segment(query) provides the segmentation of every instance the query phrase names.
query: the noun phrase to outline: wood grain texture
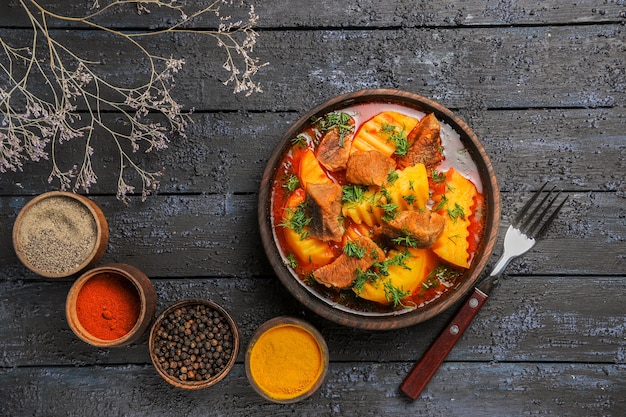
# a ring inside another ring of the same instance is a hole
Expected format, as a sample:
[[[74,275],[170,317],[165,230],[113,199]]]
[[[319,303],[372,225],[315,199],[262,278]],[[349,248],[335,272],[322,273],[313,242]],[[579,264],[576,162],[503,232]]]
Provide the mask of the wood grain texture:
[[[248,97],[232,94],[230,89],[221,84],[230,76],[222,67],[224,57],[216,44],[193,34],[151,36],[143,45],[155,55],[170,56],[173,49],[184,55],[186,64],[176,77],[176,88],[185,107],[211,111],[235,111],[244,109],[259,111],[304,111],[336,95],[366,88],[397,88],[414,92],[433,99],[452,109],[463,108],[577,108],[612,107],[626,98],[626,75],[623,71],[621,57],[625,50],[625,32],[620,24],[531,27],[485,27],[457,29],[444,28],[360,29],[347,31],[326,29],[313,31],[281,30],[265,32],[255,51],[261,62],[272,63],[260,70],[256,78],[266,93]],[[134,86],[145,80],[149,64],[139,51],[117,38],[99,32],[58,30],[51,33],[59,42],[82,51],[84,58],[101,62],[97,69],[112,78]],[[29,31],[0,29],[0,35],[14,45],[28,46],[31,40]],[[102,50],[81,48],[86,44],[104,45]],[[32,80],[32,89],[41,88]]]
[[[561,189],[576,191],[617,191],[626,188],[626,178],[620,174],[626,170],[626,108],[621,106],[611,108],[498,110],[462,109],[457,111],[482,142],[494,167],[501,190],[505,193],[535,187],[547,180]],[[241,112],[229,113],[193,114],[187,138],[173,137],[168,149],[158,152],[134,154],[141,165],[155,170],[165,166],[165,174],[161,181],[161,192],[176,194],[208,193],[212,194],[257,193],[265,166],[271,153],[282,136],[304,113]],[[4,172],[0,187],[0,195],[35,195],[42,190],[52,189],[55,185],[47,183],[52,164],[44,162],[38,164],[26,162],[22,173]],[[99,178],[91,190],[91,194],[113,194],[116,188],[118,164],[115,145],[107,140],[96,141],[94,167]],[[60,165],[68,168],[80,160],[76,149],[68,145],[58,156]]]
[[[383,6],[376,0],[343,1],[340,7],[319,6],[305,0],[284,0],[279,3],[273,2],[260,2],[254,6],[260,18],[258,25],[260,29],[283,27],[307,29],[329,27],[360,27],[373,28],[406,26],[415,27],[494,25],[526,25],[604,23],[622,22],[625,18],[623,5],[618,1],[599,2],[592,0],[563,2],[559,0],[535,1],[488,2],[477,0],[467,0],[461,3],[434,3],[423,0],[387,0]],[[129,5],[106,14],[98,22],[121,28],[146,26],[147,17],[137,15],[136,9]],[[50,10],[74,16],[81,16],[92,11],[89,4],[77,3],[68,4],[62,0],[46,0],[41,2]],[[24,26],[30,24],[18,7],[18,0],[9,0],[0,4],[0,11],[10,25]],[[150,21],[163,26],[173,15],[160,8],[152,8]],[[248,8],[244,7],[224,8],[234,20],[247,18]],[[214,27],[218,24],[212,16],[206,15],[192,27]],[[212,0],[199,0],[194,2],[198,8],[207,6]],[[52,20],[51,25],[59,24]]]
[[[222,194],[211,195],[185,195],[155,196],[144,203],[138,203],[125,206],[113,197],[92,197],[101,208],[109,222],[109,247],[101,262],[120,262],[138,266],[151,277],[186,277],[193,276],[246,277],[271,275],[271,269],[261,248],[257,215],[257,195]],[[626,224],[623,220],[626,214],[623,199],[614,192],[590,192],[586,193],[570,193],[569,203],[537,248],[511,264],[507,269],[507,274],[610,274],[619,275],[624,273]],[[6,221],[0,223],[0,261],[3,265],[0,276],[5,279],[40,279],[20,264],[12,248],[11,237],[12,223],[20,209],[28,201],[27,197],[0,197],[0,213]],[[518,211],[531,194],[518,192],[502,195],[503,218],[494,255],[499,255],[504,232],[512,214]]]
[[[623,339],[626,326],[623,316],[623,295],[626,288],[626,277],[553,277],[536,275],[531,277],[511,277],[500,284],[448,357],[448,361],[564,362],[607,363],[626,364],[626,346]],[[213,279],[196,277],[183,279],[153,279],[157,294],[157,315],[176,301],[186,298],[205,298],[220,304],[232,314],[240,326],[243,350],[254,332],[265,321],[279,315],[295,315],[309,321],[321,331],[328,343],[332,361],[387,362],[403,361],[412,364],[421,356],[454,315],[455,307],[429,321],[409,328],[385,332],[374,332],[343,327],[316,316],[294,301],[276,278]],[[3,325],[0,329],[1,367],[60,365],[116,364],[131,363],[149,364],[148,350],[144,339],[131,346],[117,349],[99,349],[78,340],[72,333],[65,319],[64,304],[71,282],[30,282],[19,281],[1,283],[3,309],[0,313]]]
[[[95,152],[98,181],[90,196],[102,209],[110,226],[110,244],[102,262],[125,262],[138,267],[150,277],[157,291],[157,313],[182,298],[197,297],[213,300],[231,312],[241,326],[242,348],[265,320],[287,314],[303,318],[320,330],[328,343],[331,362],[327,379],[315,396],[300,404],[282,406],[263,401],[246,381],[241,351],[232,373],[208,391],[184,392],[164,383],[150,364],[146,335],[131,347],[98,350],[74,337],[64,318],[64,304],[72,279],[45,280],[21,266],[11,247],[11,228],[19,210],[34,196],[59,187],[47,182],[51,165],[26,163],[22,173],[0,173],[0,416],[173,415],[260,416],[272,415],[561,416],[626,416],[626,314],[623,305],[626,288],[626,73],[624,69],[626,6],[623,1],[582,1],[538,0],[435,2],[404,0],[350,0],[338,6],[297,0],[255,2],[259,36],[254,55],[268,64],[256,75],[265,93],[249,97],[231,94],[232,88],[221,84],[229,75],[221,69],[223,56],[214,41],[188,34],[155,38],[145,45],[156,53],[187,59],[173,93],[186,108],[195,108],[187,138],[173,138],[167,151],[135,155],[142,167],[166,168],[160,195],[125,206],[115,199],[117,151],[99,132]],[[398,390],[399,384],[455,313],[455,307],[417,326],[382,333],[346,328],[315,315],[292,298],[274,274],[261,248],[256,214],[259,185],[268,158],[284,132],[309,109],[338,94],[378,87],[398,88],[429,97],[454,110],[479,136],[495,168],[502,199],[502,223],[492,263],[496,261],[510,217],[545,180],[568,193],[570,201],[544,239],[522,258],[512,262],[498,286],[417,401],[408,401]],[[56,39],[103,63],[97,68],[109,77],[134,83],[146,73],[145,60],[118,40],[78,25],[50,20]],[[29,44],[29,22],[14,0],[0,1],[0,38],[16,47]],[[100,21],[126,30],[159,28],[173,21],[161,9],[140,17],[132,7],[104,15]],[[53,10],[79,15],[92,3],[44,0]],[[58,156],[65,168],[75,163],[81,144],[75,141]],[[215,28],[217,21],[211,15],[191,25],[194,29]],[[247,18],[247,7],[232,9],[233,18]],[[38,92],[45,87],[33,78],[30,85]],[[119,123],[119,114],[109,113],[108,123]]]
[[[419,400],[410,404],[397,389],[399,377],[409,371],[407,365],[399,363],[373,363],[367,366],[349,362],[333,364],[321,389],[307,401],[290,405],[279,405],[267,402],[253,392],[245,377],[243,366],[239,363],[221,383],[207,390],[185,392],[169,386],[150,367],[138,365],[2,369],[0,375],[6,383],[3,388],[7,401],[6,415],[154,415],[154,404],[160,404],[159,415],[205,415],[208,411],[214,416],[320,415],[375,416],[404,413],[409,409],[412,415],[423,416],[467,415],[468,409],[475,416],[514,415],[518,416],[545,415],[573,416],[588,415],[619,416],[626,406],[622,386],[626,373],[625,365],[606,364],[599,366],[580,364],[491,363],[445,364],[440,370],[440,377],[432,382]]]

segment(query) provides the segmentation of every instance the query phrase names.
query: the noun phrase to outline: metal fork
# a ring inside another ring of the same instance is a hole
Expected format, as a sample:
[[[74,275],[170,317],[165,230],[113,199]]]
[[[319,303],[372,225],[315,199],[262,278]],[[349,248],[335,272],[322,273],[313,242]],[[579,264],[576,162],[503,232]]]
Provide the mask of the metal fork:
[[[503,253],[494,267],[489,277],[497,277],[501,275],[510,261],[515,258],[529,251],[535,244],[537,240],[541,238],[557,216],[567,200],[567,195],[552,213],[548,216],[549,211],[562,192],[559,191],[549,202],[543,209],[539,215],[537,214],[554,191],[554,187],[550,190],[536,206],[529,215],[527,215],[530,209],[533,204],[543,192],[548,183],[546,182],[525,204],[516,216],[508,228],[505,236]]]
[[[547,193],[533,209],[532,205],[543,193],[548,183],[545,183],[522,208],[513,220],[505,235],[503,252],[490,274],[479,280],[474,290],[451,321],[409,373],[400,386],[400,390],[413,400],[417,399],[478,312],[487,300],[490,293],[508,264],[513,259],[529,251],[544,234],[561,210],[567,200],[567,196],[553,209],[554,204],[560,196],[561,192],[552,197],[554,187]]]

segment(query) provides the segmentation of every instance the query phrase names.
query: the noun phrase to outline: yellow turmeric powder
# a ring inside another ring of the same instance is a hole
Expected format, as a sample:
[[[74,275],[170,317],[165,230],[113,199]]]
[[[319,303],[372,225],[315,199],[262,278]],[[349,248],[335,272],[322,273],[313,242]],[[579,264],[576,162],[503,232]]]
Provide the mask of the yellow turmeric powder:
[[[312,389],[325,372],[325,365],[321,346],[312,334],[305,328],[292,324],[283,324],[269,329],[260,335],[250,348],[248,362],[249,371],[250,375],[260,390],[273,400],[284,401],[296,398]]]

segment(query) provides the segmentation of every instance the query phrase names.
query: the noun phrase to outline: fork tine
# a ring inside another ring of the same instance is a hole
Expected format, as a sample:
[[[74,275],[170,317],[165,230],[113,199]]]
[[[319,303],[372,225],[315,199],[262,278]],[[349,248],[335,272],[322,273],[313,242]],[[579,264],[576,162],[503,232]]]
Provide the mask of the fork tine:
[[[539,231],[536,236],[539,238],[540,237],[545,233],[548,228],[557,216],[567,200],[569,196],[567,195],[555,210],[545,222]],[[555,199],[556,201],[556,196]]]
[[[525,204],[522,208],[518,213],[512,222],[513,226],[517,228],[528,210],[534,202],[537,199],[547,185],[549,183],[547,182],[543,184],[543,185]]]
[[[549,197],[553,190],[551,190],[549,194],[545,197],[539,205],[534,211],[532,216],[529,218],[528,222],[533,221],[532,225],[528,226],[523,232],[530,237],[535,237],[534,233],[535,231],[546,217],[548,212],[561,193],[560,191],[557,195],[551,199],[547,205],[543,210],[540,215],[536,216],[536,213],[543,204]]]
[[[537,214],[541,208],[551,195],[555,188],[554,186],[543,199],[539,203],[532,211],[524,221],[522,225],[519,226],[519,228],[524,234],[529,235],[532,228],[531,223],[537,218]],[[541,219],[541,216],[538,217]]]

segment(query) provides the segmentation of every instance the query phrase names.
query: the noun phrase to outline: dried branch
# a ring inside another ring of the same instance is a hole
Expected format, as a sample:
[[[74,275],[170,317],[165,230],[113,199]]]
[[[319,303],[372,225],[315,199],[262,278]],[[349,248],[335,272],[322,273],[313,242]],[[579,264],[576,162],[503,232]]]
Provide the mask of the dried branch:
[[[263,91],[253,78],[262,66],[251,54],[258,35],[253,29],[258,19],[253,6],[249,7],[248,21],[234,22],[220,15],[220,7],[233,2],[215,0],[205,7],[188,14],[188,6],[179,4],[176,0],[114,0],[102,5],[96,0],[88,14],[78,17],[61,15],[45,8],[36,0],[19,0],[32,25],[32,38],[29,46],[14,47],[0,36],[0,172],[21,171],[25,160],[38,161],[50,159],[52,164],[49,182],[57,180],[62,190],[87,191],[98,180],[92,164],[94,132],[104,132],[104,136],[113,139],[119,152],[117,197],[126,202],[136,187],[127,183],[126,169],[132,169],[140,178],[142,200],[159,188],[162,171],[147,171],[133,160],[133,154],[142,149],[146,152],[165,149],[172,135],[184,136],[190,116],[171,95],[174,77],[184,65],[184,59],[155,55],[142,45],[141,40],[163,34],[190,33],[214,38],[225,53],[224,69],[231,74],[224,84],[232,84],[234,93],[244,92],[248,95]],[[138,50],[148,63],[148,76],[140,86],[123,85],[119,79],[110,80],[98,73],[99,62],[87,59],[85,51],[77,51],[59,41],[48,28],[48,21],[53,19],[87,26],[107,33],[122,40]],[[126,33],[97,22],[107,11],[134,4],[139,14],[147,14],[156,6],[176,15],[176,22],[161,30]],[[63,170],[56,159],[58,149],[65,143],[79,138],[85,142],[81,161]],[[190,22],[206,14],[213,14],[220,19],[219,28],[212,30],[188,30]],[[120,114],[125,122],[111,126],[103,118],[104,110]],[[164,124],[150,121],[149,116],[160,115],[168,121]],[[30,88],[36,78],[34,84],[41,86],[36,94]]]

